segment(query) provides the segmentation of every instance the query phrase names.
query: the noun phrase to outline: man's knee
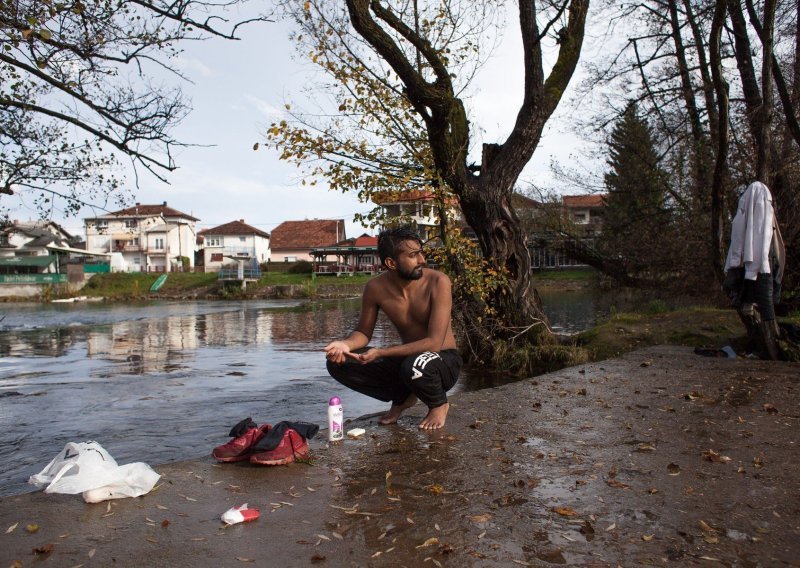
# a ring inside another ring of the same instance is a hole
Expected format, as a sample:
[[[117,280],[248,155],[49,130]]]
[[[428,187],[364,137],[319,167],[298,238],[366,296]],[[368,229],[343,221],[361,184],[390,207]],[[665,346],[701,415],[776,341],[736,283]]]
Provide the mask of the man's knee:
[[[417,379],[430,378],[432,368],[428,368],[428,364],[432,362],[441,360],[439,354],[432,351],[425,351],[422,353],[417,353],[413,355],[409,355],[405,359],[400,367],[400,375],[407,386]]]

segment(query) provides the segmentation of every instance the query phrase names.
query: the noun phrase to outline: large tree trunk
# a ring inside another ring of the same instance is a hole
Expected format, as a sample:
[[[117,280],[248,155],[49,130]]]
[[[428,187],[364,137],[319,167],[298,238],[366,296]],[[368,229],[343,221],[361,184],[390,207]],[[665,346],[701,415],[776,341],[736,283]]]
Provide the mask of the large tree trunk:
[[[721,35],[727,12],[727,0],[717,0],[711,27],[709,43],[710,63],[714,88],[716,95],[717,114],[718,118],[716,122],[717,133],[714,137],[716,144],[716,161],[713,177],[711,194],[712,202],[712,244],[716,252],[714,266],[718,279],[722,279],[723,267],[724,238],[723,240],[724,188],[728,177],[729,125],[729,106],[728,85],[724,78],[721,54]]]
[[[407,23],[378,0],[346,0],[351,22],[355,29],[393,69],[403,83],[410,103],[424,121],[438,174],[458,197],[464,216],[477,235],[483,255],[508,279],[508,285],[498,290],[492,304],[496,314],[490,332],[506,339],[526,330],[526,339],[536,344],[552,342],[552,336],[547,321],[533,283],[530,256],[525,237],[510,202],[514,184],[538,145],[544,126],[555,109],[573,74],[581,49],[589,0],[564,0],[547,27],[561,22],[563,12],[568,14],[559,35],[559,53],[550,75],[545,79],[542,60],[541,32],[537,20],[537,8],[535,0],[519,0],[519,20],[524,52],[525,93],[514,128],[504,143],[485,145],[479,174],[468,168],[469,124],[463,102],[456,96],[445,55],[436,51],[411,23]],[[396,40],[397,35],[402,37],[424,61],[433,77],[422,75],[418,63],[409,59]]]
[[[697,22],[689,8],[689,2],[685,3],[687,8],[686,17],[696,42],[695,50],[697,57],[701,64],[701,75],[712,136],[710,141],[702,122],[701,114],[697,103],[692,75],[682,34],[684,23],[681,19],[678,10],[678,0],[669,0],[668,5],[672,36],[681,84],[681,93],[688,115],[693,144],[692,155],[694,182],[694,196],[698,209],[711,219],[708,256],[709,262],[709,269],[706,277],[708,281],[719,281],[721,271],[718,235],[714,231],[715,212],[712,206],[720,204],[714,201],[713,196],[709,199],[708,188],[712,181],[710,149],[715,147],[717,133],[712,129],[716,122],[716,110],[713,103],[713,85],[710,81],[706,67],[704,46]]]

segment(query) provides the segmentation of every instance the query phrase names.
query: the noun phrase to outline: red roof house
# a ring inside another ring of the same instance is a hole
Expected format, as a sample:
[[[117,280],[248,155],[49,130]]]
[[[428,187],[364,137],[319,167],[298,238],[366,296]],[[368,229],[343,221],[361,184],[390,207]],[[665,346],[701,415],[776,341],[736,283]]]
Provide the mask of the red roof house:
[[[271,251],[270,260],[276,262],[293,262],[299,260],[312,260],[311,249],[333,245],[346,239],[344,220],[339,219],[335,220],[316,220],[286,221],[277,226],[271,233],[270,246]]]

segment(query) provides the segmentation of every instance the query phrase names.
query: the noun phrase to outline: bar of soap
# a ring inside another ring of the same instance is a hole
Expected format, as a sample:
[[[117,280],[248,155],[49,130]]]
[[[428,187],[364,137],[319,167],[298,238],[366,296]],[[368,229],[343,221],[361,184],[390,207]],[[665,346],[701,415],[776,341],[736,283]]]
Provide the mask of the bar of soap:
[[[352,429],[347,432],[347,436],[350,438],[358,438],[364,435],[366,431],[365,429],[361,428],[356,428]]]

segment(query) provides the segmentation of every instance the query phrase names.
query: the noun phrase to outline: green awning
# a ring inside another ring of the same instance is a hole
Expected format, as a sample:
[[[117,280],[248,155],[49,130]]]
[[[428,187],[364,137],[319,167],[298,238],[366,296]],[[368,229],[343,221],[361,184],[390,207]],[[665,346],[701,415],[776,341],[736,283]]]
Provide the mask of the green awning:
[[[15,266],[38,267],[46,267],[55,262],[57,258],[55,255],[44,255],[40,256],[26,256],[4,257],[0,257],[0,266],[11,267]]]

